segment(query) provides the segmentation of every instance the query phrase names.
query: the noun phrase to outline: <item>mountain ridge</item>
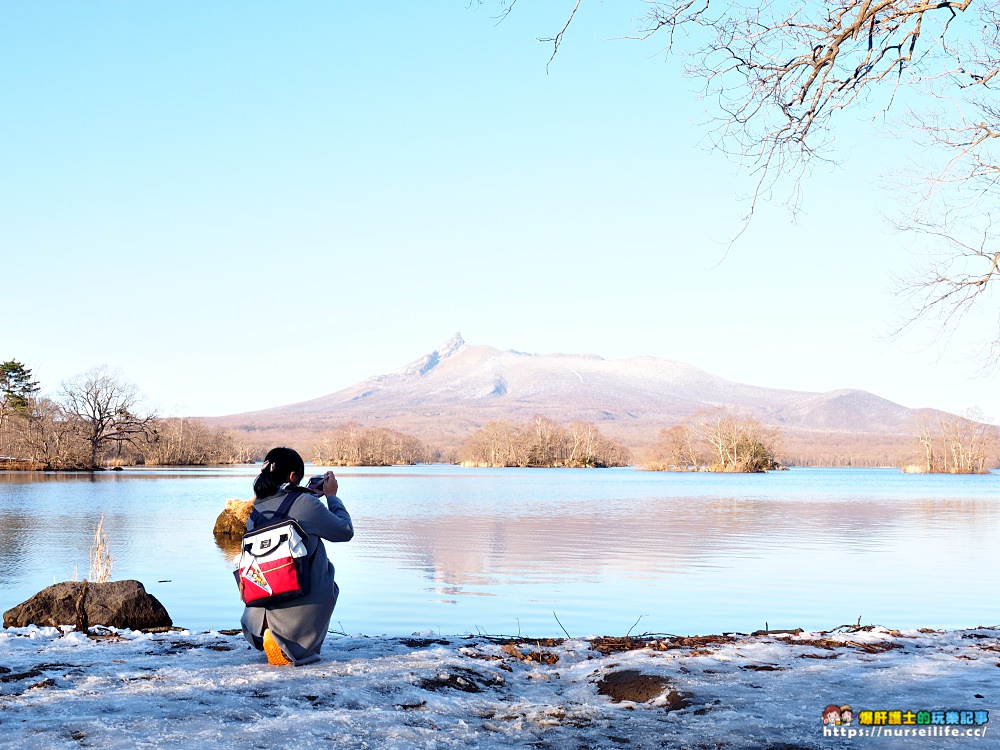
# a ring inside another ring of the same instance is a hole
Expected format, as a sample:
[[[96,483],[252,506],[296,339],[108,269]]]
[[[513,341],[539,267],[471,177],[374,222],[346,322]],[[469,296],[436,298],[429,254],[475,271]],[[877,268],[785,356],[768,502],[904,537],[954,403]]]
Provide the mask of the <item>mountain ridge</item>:
[[[603,433],[637,449],[654,443],[660,431],[700,412],[723,408],[750,415],[781,431],[787,443],[814,446],[843,460],[844,452],[867,442],[866,460],[872,460],[872,450],[883,458],[888,450],[898,452],[911,443],[913,425],[920,415],[944,413],[929,409],[911,409],[864,390],[847,388],[824,392],[800,391],[745,384],[723,378],[685,363],[645,355],[626,359],[607,359],[595,354],[536,354],[469,344],[457,333],[436,349],[389,373],[373,376],[346,388],[313,399],[209,420],[233,428],[259,433],[285,433],[303,440],[347,423],[386,427],[418,436],[430,444],[454,449],[479,427],[491,420],[522,422],[541,415],[563,424],[578,421],[594,423]]]

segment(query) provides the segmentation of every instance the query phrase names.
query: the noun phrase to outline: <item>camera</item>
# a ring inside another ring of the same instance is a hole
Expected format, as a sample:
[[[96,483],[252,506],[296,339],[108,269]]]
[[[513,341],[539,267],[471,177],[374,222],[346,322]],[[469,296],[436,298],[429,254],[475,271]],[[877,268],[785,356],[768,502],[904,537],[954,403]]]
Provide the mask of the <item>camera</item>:
[[[319,475],[310,477],[307,484],[307,489],[317,494],[322,495],[323,493],[323,487],[325,479],[325,475]]]

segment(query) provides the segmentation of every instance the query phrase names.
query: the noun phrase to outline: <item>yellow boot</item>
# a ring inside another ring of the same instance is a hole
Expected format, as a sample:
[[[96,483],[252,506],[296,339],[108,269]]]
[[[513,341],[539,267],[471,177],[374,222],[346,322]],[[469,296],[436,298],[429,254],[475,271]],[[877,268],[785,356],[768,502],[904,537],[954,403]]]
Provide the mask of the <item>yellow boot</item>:
[[[263,636],[263,649],[266,655],[269,664],[282,666],[291,664],[291,661],[284,655],[269,629],[265,629]]]

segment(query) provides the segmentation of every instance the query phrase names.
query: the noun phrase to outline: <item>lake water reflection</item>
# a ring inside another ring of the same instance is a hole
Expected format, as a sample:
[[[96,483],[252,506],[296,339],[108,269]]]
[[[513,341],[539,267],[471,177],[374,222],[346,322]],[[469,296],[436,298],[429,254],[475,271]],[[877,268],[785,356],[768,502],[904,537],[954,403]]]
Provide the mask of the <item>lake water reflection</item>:
[[[685,634],[777,628],[829,628],[858,620],[895,627],[967,627],[1000,623],[995,593],[1000,575],[1000,475],[962,477],[906,475],[894,470],[802,469],[758,475],[661,474],[633,470],[476,470],[447,466],[337,469],[343,498],[358,528],[354,542],[329,546],[342,592],[333,627],[350,633],[407,634],[414,632],[562,635],[562,626],[572,635],[656,632]],[[231,573],[234,549],[219,546],[210,531],[227,498],[250,496],[254,467],[137,471],[93,475],[0,474],[0,608],[7,609],[54,581],[87,576],[92,532],[101,514],[115,559],[114,578],[137,578],[164,603],[177,625],[199,629],[236,627],[241,610]]]

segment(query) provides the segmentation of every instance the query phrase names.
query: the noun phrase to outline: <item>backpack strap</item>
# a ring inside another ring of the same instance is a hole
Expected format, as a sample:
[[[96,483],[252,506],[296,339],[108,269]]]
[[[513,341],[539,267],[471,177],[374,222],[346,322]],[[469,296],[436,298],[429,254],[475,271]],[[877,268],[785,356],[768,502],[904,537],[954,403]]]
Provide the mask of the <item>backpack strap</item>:
[[[289,512],[296,499],[305,491],[302,490],[290,490],[286,495],[279,507],[274,511],[259,512],[256,508],[251,509],[250,518],[253,523],[253,529],[265,521],[272,521],[276,519],[283,519],[289,517]]]
[[[288,518],[290,509],[295,501],[303,492],[302,490],[290,490],[276,511],[274,517]]]

